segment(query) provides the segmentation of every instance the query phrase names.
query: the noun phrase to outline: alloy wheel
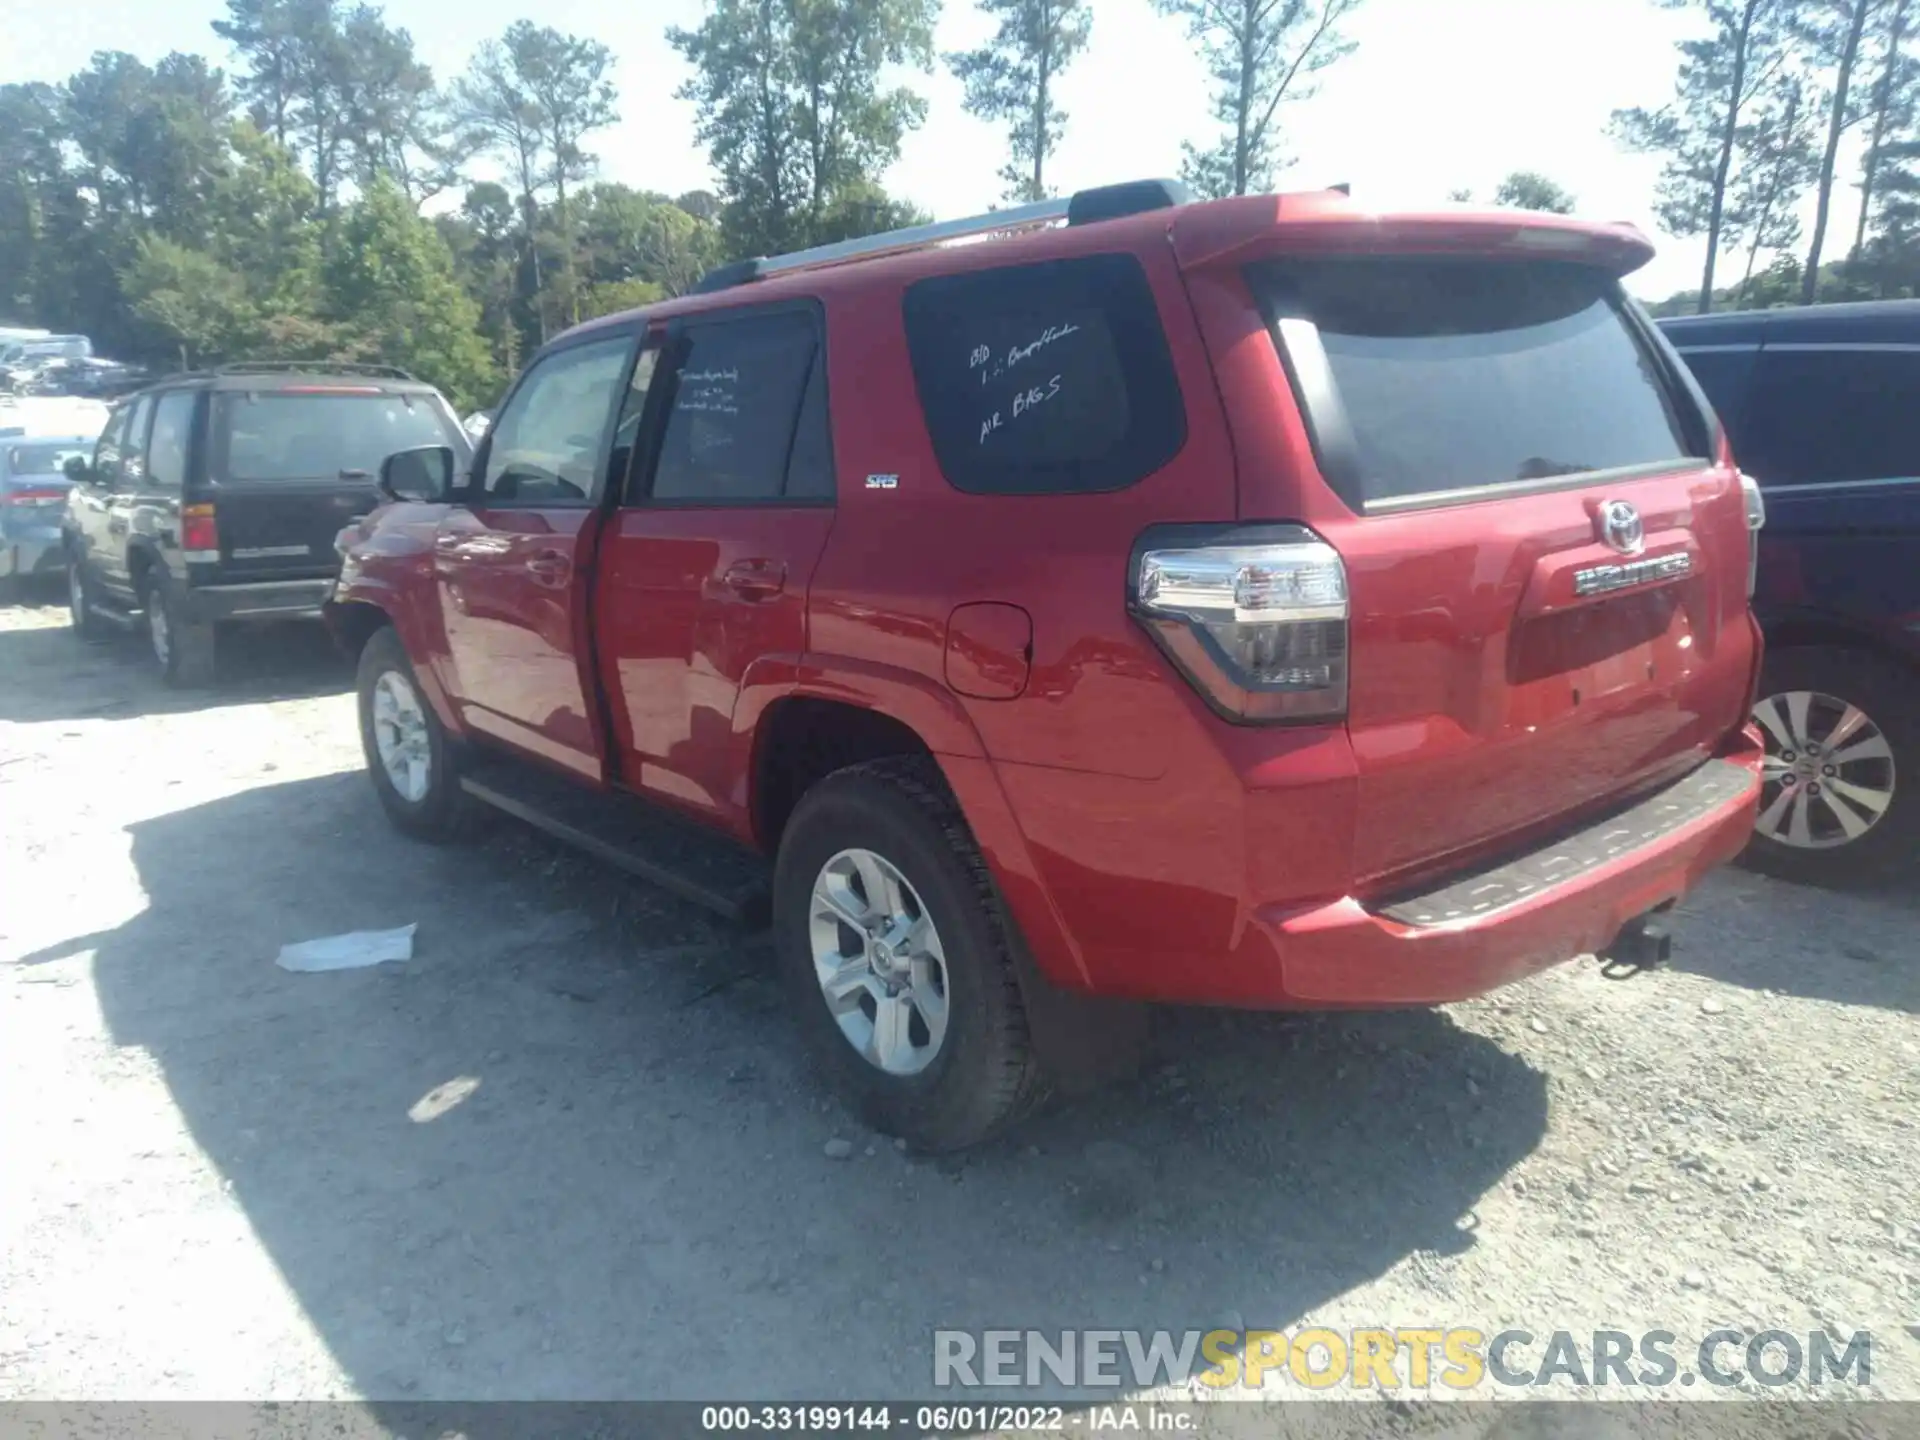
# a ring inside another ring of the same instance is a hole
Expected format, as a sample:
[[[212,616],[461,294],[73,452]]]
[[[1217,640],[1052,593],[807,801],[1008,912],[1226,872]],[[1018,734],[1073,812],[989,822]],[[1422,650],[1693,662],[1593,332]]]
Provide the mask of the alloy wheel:
[[[1797,849],[1830,849],[1857,841],[1883,819],[1895,796],[1896,775],[1893,751],[1883,731],[1863,709],[1843,699],[1815,691],[1800,690],[1767,695],[1755,706],[1754,717],[1765,733],[1767,745],[1757,832],[1776,842]]]
[[[416,805],[426,798],[431,784],[431,749],[425,709],[410,680],[392,669],[380,674],[372,690],[372,727],[377,754],[394,791],[405,801]]]
[[[164,671],[170,663],[173,649],[173,638],[165,606],[159,594],[156,590],[149,594],[146,608],[149,637],[153,654]]]
[[[824,864],[813,886],[809,915],[809,935],[816,976],[825,1001],[843,1036],[870,1064],[890,1075],[909,1076],[923,1072],[939,1054],[948,1031],[949,1003],[947,966],[941,939],[918,894],[897,867],[873,851],[855,848],[839,852]]]

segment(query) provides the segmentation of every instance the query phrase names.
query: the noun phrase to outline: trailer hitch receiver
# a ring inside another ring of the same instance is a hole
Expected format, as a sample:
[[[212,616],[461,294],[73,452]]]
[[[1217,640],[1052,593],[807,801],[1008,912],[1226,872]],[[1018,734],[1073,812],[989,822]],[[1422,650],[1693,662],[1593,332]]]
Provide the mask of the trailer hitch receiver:
[[[1670,958],[1672,943],[1671,933],[1661,918],[1665,907],[1630,920],[1600,953],[1603,977],[1614,979],[1626,979],[1667,962]]]

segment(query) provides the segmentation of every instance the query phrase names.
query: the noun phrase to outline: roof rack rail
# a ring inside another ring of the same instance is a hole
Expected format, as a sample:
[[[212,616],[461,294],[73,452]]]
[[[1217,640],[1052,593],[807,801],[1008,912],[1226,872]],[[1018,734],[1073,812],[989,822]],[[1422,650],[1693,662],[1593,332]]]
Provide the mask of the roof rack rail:
[[[376,363],[317,360],[234,361],[215,367],[207,373],[214,375],[235,375],[293,373],[341,374],[414,381],[418,378],[401,367]]]
[[[1192,196],[1185,186],[1174,180],[1143,180],[1082,190],[1067,198],[1050,199],[969,217],[902,228],[771,257],[757,257],[720,266],[704,275],[690,293],[708,293],[796,271],[921,249],[958,240],[1042,227],[1063,221],[1071,227],[1188,203]]]

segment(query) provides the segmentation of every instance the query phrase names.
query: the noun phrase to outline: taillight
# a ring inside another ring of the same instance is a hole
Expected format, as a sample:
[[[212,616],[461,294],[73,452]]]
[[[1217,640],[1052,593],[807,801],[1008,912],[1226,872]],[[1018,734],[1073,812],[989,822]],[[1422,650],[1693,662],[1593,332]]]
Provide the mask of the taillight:
[[[1760,531],[1764,526],[1766,518],[1764,499],[1759,486],[1753,478],[1741,471],[1737,473],[1742,493],[1748,535],[1749,563],[1747,582],[1747,593],[1750,601],[1756,593],[1760,538]]]
[[[9,507],[32,509],[46,509],[64,505],[67,498],[67,490],[60,488],[23,488],[6,492],[4,496],[0,496],[0,502]]]
[[[188,561],[211,563],[220,560],[220,546],[214,505],[202,503],[183,506],[181,513],[181,546]]]
[[[1346,713],[1349,600],[1345,569],[1337,552],[1304,526],[1274,525],[1199,532],[1190,527],[1158,527],[1141,538],[1132,567],[1130,608],[1167,654],[1216,710],[1236,722],[1263,722],[1340,719]]]

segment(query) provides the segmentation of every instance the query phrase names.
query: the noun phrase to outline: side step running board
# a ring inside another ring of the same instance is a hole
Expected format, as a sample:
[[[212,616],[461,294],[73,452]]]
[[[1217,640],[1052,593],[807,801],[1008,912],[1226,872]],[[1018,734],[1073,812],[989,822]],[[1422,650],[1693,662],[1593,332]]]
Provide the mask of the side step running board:
[[[510,761],[489,762],[460,781],[463,789],[475,799],[511,815],[636,876],[742,926],[761,928],[767,923],[770,907],[770,865],[760,856],[719,835],[625,794],[583,789],[574,783]]]

